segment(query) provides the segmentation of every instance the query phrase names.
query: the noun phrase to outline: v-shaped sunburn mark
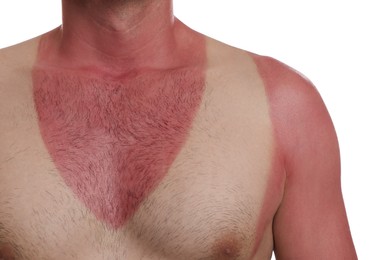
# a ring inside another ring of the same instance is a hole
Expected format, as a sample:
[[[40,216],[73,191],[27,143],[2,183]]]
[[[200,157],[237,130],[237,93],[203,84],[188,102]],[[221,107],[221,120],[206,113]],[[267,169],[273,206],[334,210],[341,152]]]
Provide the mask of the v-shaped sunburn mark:
[[[154,72],[142,73],[127,80],[110,80],[52,69],[45,69],[37,67],[33,70],[34,97],[42,138],[56,167],[67,185],[98,219],[115,229],[120,228],[136,211],[142,202],[161,182],[186,140],[203,95],[205,83],[204,68],[182,69],[166,72]]]

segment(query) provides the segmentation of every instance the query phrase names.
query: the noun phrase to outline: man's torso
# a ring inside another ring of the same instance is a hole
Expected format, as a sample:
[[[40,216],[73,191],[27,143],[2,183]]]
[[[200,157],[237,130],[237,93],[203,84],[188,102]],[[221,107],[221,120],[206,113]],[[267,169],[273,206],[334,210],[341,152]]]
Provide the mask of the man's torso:
[[[273,247],[272,220],[282,196],[284,173],[277,159],[273,131],[264,84],[251,54],[207,39],[207,68],[201,78],[194,68],[183,68],[167,72],[146,72],[124,80],[94,78],[76,74],[72,71],[60,72],[33,68],[38,39],[2,52],[0,78],[0,253],[5,260],[11,253],[17,259],[269,259]],[[162,86],[166,87],[160,91],[148,91]],[[74,89],[68,93],[64,87]]]

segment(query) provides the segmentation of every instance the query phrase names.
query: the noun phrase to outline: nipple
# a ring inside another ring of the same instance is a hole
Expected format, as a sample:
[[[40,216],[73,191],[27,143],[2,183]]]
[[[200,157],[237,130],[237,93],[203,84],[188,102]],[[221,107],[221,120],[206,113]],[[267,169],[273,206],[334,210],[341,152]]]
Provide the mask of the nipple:
[[[213,252],[214,258],[212,259],[221,260],[230,260],[237,259],[240,255],[242,247],[240,242],[235,234],[229,234],[223,236],[216,240],[213,246]]]
[[[0,260],[14,260],[16,259],[14,254],[13,251],[12,246],[10,244],[6,243],[7,244],[0,244]]]

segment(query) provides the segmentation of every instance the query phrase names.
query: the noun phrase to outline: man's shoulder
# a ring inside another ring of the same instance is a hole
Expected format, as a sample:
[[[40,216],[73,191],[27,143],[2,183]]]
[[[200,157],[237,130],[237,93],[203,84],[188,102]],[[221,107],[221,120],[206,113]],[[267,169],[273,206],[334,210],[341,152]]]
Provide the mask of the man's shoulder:
[[[327,109],[318,90],[311,80],[299,71],[280,61],[272,57],[253,54],[251,55],[257,67],[257,69],[265,88],[270,106],[274,116],[280,117],[279,119],[283,121],[291,119],[292,116],[304,117],[305,114],[310,111],[323,111]],[[296,114],[291,113],[295,111]]]
[[[211,67],[226,68],[229,74],[234,69],[235,76],[239,77],[242,87],[246,82],[257,81],[256,77],[253,77],[254,70],[264,88],[268,104],[274,121],[286,122],[295,121],[297,122],[311,111],[322,111],[327,110],[319,92],[313,83],[303,74],[297,70],[283,62],[275,58],[269,56],[257,54],[253,52],[235,47],[225,43],[209,38],[209,45],[212,49],[211,54]],[[292,120],[293,115],[297,117]]]
[[[314,85],[304,74],[283,62],[272,57],[268,56],[264,56],[251,53],[251,55],[257,67],[259,73],[262,79],[268,90],[269,94],[275,94],[280,95],[285,94],[300,93],[304,94],[312,91],[317,92],[317,90]]]
[[[4,125],[4,120],[9,117],[10,112],[16,104],[23,103],[24,98],[28,92],[28,88],[31,83],[31,72],[33,64],[35,60],[37,44],[37,39],[33,39],[7,48],[0,49],[0,120],[2,120]]]
[[[325,156],[327,149],[333,153],[334,159],[337,164],[338,146],[337,138],[334,127],[326,106],[319,92],[312,82],[305,76],[301,73],[293,68],[273,58],[264,56],[254,55],[254,59],[266,90],[271,116],[280,150],[284,157],[285,162],[289,165],[305,164],[305,159],[297,162],[298,154],[306,152],[305,157],[308,160],[314,156]],[[291,176],[291,171],[286,170],[287,176]],[[334,171],[333,174],[337,175],[340,172]]]
[[[20,75],[21,73],[25,72],[31,68],[35,60],[36,52],[39,40],[39,37],[38,37],[4,48],[0,49],[0,82],[4,82],[8,78]]]
[[[255,65],[259,74],[263,81],[269,87],[278,92],[285,90],[294,90],[300,92],[309,89],[316,91],[315,87],[309,79],[296,69],[277,59],[269,56],[257,54],[253,52],[235,47],[211,38],[208,38],[208,46],[213,50],[207,55],[211,56],[211,60],[215,60],[218,61],[220,66],[231,66],[240,67],[245,66],[244,62],[246,65],[249,58]]]

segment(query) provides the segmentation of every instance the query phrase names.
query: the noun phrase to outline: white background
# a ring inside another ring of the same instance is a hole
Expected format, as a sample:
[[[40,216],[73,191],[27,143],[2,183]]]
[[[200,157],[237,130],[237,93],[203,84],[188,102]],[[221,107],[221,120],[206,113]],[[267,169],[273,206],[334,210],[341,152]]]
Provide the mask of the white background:
[[[356,248],[360,259],[390,259],[390,209],[389,169],[390,153],[390,91],[390,10],[385,0],[330,0],[324,1],[310,0],[175,0],[175,14],[189,26],[203,33],[235,46],[260,54],[272,56],[299,70],[312,80],[320,92],[331,114],[339,137],[342,161],[342,183],[345,203]],[[2,0],[0,4],[0,48],[34,37],[59,25],[61,20],[60,0]]]

